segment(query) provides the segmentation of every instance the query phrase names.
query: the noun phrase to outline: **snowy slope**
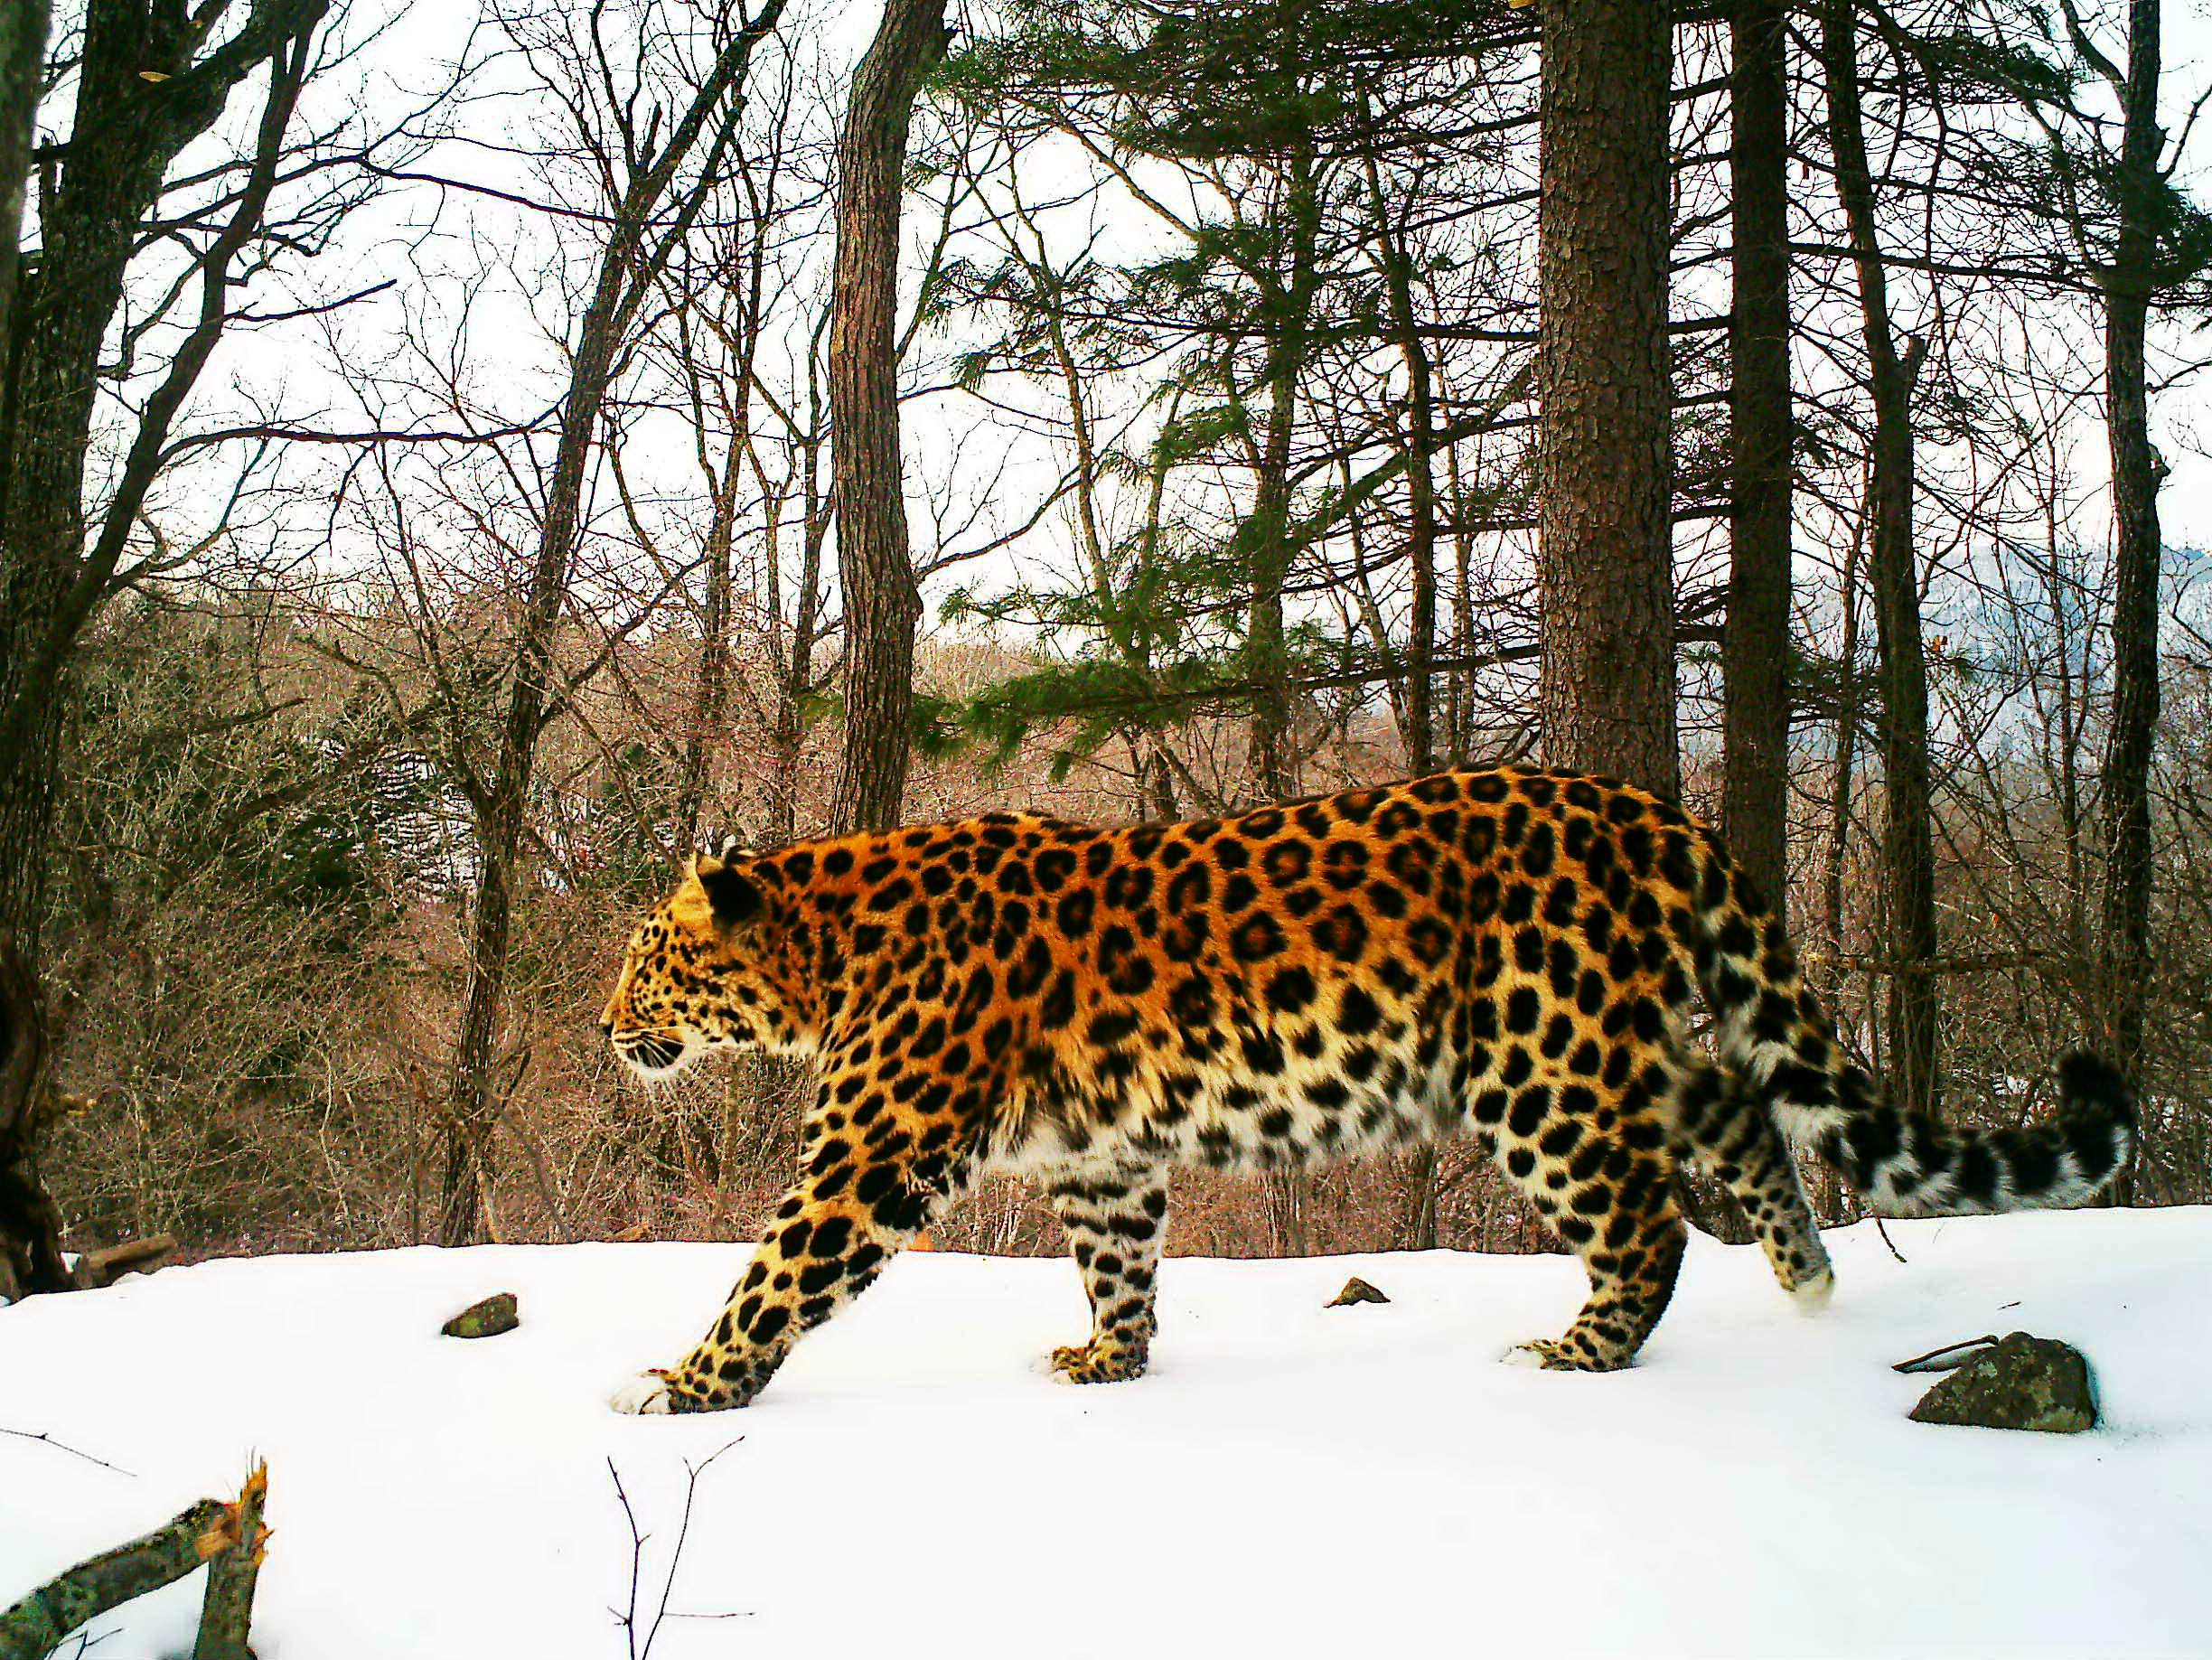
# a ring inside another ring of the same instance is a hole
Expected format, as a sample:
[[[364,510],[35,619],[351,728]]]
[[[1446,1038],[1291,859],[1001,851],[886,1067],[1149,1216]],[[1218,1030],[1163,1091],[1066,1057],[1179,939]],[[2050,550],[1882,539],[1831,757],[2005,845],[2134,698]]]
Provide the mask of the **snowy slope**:
[[[1774,1289],[1757,1251],[1695,1243],[1674,1307],[1633,1372],[1591,1378],[1496,1365],[1509,1343],[1563,1328],[1582,1291],[1571,1260],[1432,1254],[1275,1262],[1169,1261],[1154,1374],[1133,1385],[1071,1389],[1034,1370],[1036,1355],[1083,1333],[1082,1295],[1068,1263],[914,1255],[800,1351],[753,1410],[706,1418],[623,1420],[604,1397],[642,1364],[673,1361],[704,1326],[745,1259],[743,1247],[628,1245],[222,1261],[0,1311],[0,1427],[46,1431],[134,1471],[126,1477],[33,1442],[0,1436],[0,1599],[237,1480],[252,1449],[271,1459],[274,1541],[256,1626],[261,1660],[620,1656],[630,1549],[605,1464],[617,1463],[651,1540],[647,1602],[681,1502],[684,1464],[745,1438],[704,1476],[675,1610],[656,1656],[1136,1655],[2212,1655],[2212,1209],[1892,1224],[1903,1266],[1865,1226],[1832,1236],[1842,1285],[1831,1308],[1807,1318]],[[1887,1364],[1964,1336],[2021,1327],[2077,1342],[2096,1365],[2108,1427],[2077,1439],[1924,1427],[1903,1415],[1927,1379],[1895,1376]],[[140,1660],[188,1648],[196,1581],[102,1621],[98,1660]],[[497,1288],[521,1293],[523,1329],[478,1344],[436,1337],[444,1316]],[[1353,1271],[1384,1288],[1390,1306],[1320,1307]]]

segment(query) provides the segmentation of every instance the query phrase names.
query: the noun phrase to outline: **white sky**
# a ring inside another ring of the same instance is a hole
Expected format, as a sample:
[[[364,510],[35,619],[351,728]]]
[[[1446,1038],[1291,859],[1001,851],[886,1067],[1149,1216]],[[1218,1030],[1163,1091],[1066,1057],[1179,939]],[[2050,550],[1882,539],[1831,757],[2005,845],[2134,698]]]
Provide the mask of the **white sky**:
[[[455,301],[462,230],[473,221],[519,254],[511,271],[476,288],[479,324],[472,349],[486,395],[523,416],[553,396],[558,364],[545,331],[558,326],[559,305],[531,305],[528,292],[530,254],[547,247],[545,226],[490,202],[446,209],[434,235],[422,234],[432,193],[420,190],[397,194],[347,228],[339,256],[307,267],[294,297],[315,297],[390,275],[401,287],[360,307],[342,324],[349,362],[372,362],[389,347],[405,305],[422,303],[421,270],[445,270],[436,303],[449,313]],[[1005,420],[975,403],[940,398],[908,423],[910,487],[919,519],[931,491],[992,491],[1005,517],[1022,519],[1061,465],[1046,446],[1008,437]],[[233,334],[204,380],[210,407],[231,402],[226,385],[313,424],[353,425],[342,376],[310,334],[285,329]],[[464,5],[383,0],[396,21],[363,57],[361,74],[325,91],[323,98],[360,96],[374,116],[436,80],[438,66],[463,50],[473,12]],[[2160,503],[2170,543],[2212,546],[2212,420],[2207,420],[2207,379],[2161,399],[2153,412],[2158,440],[2173,470]],[[2212,81],[2212,0],[2169,0],[2168,104],[2175,126],[2189,99]],[[861,48],[879,13],[874,0],[815,0],[791,14],[830,62]],[[469,145],[446,145],[429,164],[488,184],[525,187],[528,170],[516,159]],[[464,133],[512,141],[523,106],[515,97],[483,96],[461,114]],[[2170,360],[2212,357],[2212,330],[2166,324],[2160,342]],[[2102,473],[2102,435],[2089,428],[2075,449],[2085,484]],[[1049,514],[1026,545],[1042,550],[1066,547],[1064,518]],[[2200,129],[2188,173],[2206,186],[2207,140]],[[316,506],[311,500],[288,508],[314,533]],[[2101,508],[2085,509],[2083,534],[2101,537]],[[481,84],[488,94],[513,78],[496,69]],[[1130,239],[1151,231],[1127,224],[1109,229]],[[674,452],[689,447],[681,433],[663,435]]]

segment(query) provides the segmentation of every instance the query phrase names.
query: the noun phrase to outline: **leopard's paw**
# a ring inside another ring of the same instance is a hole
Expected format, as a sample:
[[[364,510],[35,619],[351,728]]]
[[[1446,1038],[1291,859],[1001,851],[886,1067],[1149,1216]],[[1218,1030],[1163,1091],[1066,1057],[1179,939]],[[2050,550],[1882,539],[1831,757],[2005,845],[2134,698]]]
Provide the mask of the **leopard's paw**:
[[[1501,1357],[1504,1365],[1549,1370],[1601,1373],[1620,1370],[1628,1365],[1632,1356],[1617,1351],[1595,1349],[1570,1332],[1566,1338],[1534,1340],[1518,1345]]]
[[[1816,1314],[1825,1308],[1833,1297],[1835,1280],[1832,1270],[1824,1265],[1817,1271],[1787,1288],[1796,1308],[1806,1314]]]
[[[667,1414],[674,1411],[666,1370],[653,1369],[628,1381],[611,1395],[609,1404],[616,1412],[630,1415]]]
[[[1082,1346],[1064,1346],[1053,1351],[1050,1363],[1054,1374],[1064,1383],[1082,1384],[1129,1381],[1143,1375],[1147,1366],[1148,1352],[1143,1348],[1117,1344],[1103,1344],[1096,1340]]]

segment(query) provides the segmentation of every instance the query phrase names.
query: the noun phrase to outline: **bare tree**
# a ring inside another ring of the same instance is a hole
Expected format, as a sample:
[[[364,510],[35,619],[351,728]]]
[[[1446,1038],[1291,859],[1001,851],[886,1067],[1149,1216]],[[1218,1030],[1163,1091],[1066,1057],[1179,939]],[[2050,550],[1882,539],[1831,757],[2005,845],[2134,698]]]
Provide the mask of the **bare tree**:
[[[582,140],[596,140],[610,193],[590,296],[574,327],[553,469],[514,644],[514,658],[499,739],[489,764],[470,782],[480,857],[479,885],[469,930],[467,983],[453,1059],[438,1239],[450,1246],[473,1243],[481,1228],[483,1158],[500,1102],[492,1067],[509,951],[515,877],[525,835],[528,799],[539,737],[561,702],[562,677],[551,650],[582,529],[581,509],[620,352],[632,339],[640,313],[714,190],[742,113],[741,89],[754,50],[780,19],[785,0],[765,0],[726,34],[705,74],[680,104],[663,104],[651,56],[658,44],[641,29],[626,76],[641,97],[610,97]],[[613,87],[621,78],[603,36],[594,28],[576,84]],[[680,186],[679,175],[697,148],[699,160]]]

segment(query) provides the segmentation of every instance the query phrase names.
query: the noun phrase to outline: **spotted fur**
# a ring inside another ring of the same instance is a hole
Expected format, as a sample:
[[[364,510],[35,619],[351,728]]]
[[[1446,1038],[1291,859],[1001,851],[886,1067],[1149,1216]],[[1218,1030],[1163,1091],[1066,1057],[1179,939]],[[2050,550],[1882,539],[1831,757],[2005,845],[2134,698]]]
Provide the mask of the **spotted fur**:
[[[799,1176],[714,1327],[687,1358],[624,1392],[630,1411],[709,1411],[749,1402],[803,1333],[869,1283],[943,1203],[988,1169],[1031,1172],[1046,1185],[1091,1298],[1092,1334],[1052,1359],[1074,1382],[1133,1378],[1147,1366],[1171,1165],[1269,1168],[1471,1131],[1586,1266],[1591,1296],[1564,1336],[1525,1346],[1522,1357],[1551,1367],[1608,1371],[1630,1361],[1669,1302],[1685,1239],[1670,1177],[1682,1157],[1705,1167],[1740,1201],[1782,1286],[1807,1299],[1826,1294],[1831,1269],[1789,1151],[1795,1139],[1834,1163],[1878,1210],[1919,1215],[2074,1203],[2095,1192],[2128,1154],[2132,1105],[2115,1074],[2085,1054],[2062,1063],[2063,1108],[2048,1124],[1995,1133],[1949,1129],[1893,1110],[1837,1042],[1782,928],[1705,827],[1672,803],[1607,780],[1511,768],[1455,773],[1197,822],[1100,829],[1014,814],[707,858],[637,929],[605,1020],[617,1050],[642,1074],[663,1076],[712,1046],[756,1047],[812,1055],[822,1073]],[[1715,1014],[1718,1061],[1691,1047],[1684,1025],[1694,986]]]

